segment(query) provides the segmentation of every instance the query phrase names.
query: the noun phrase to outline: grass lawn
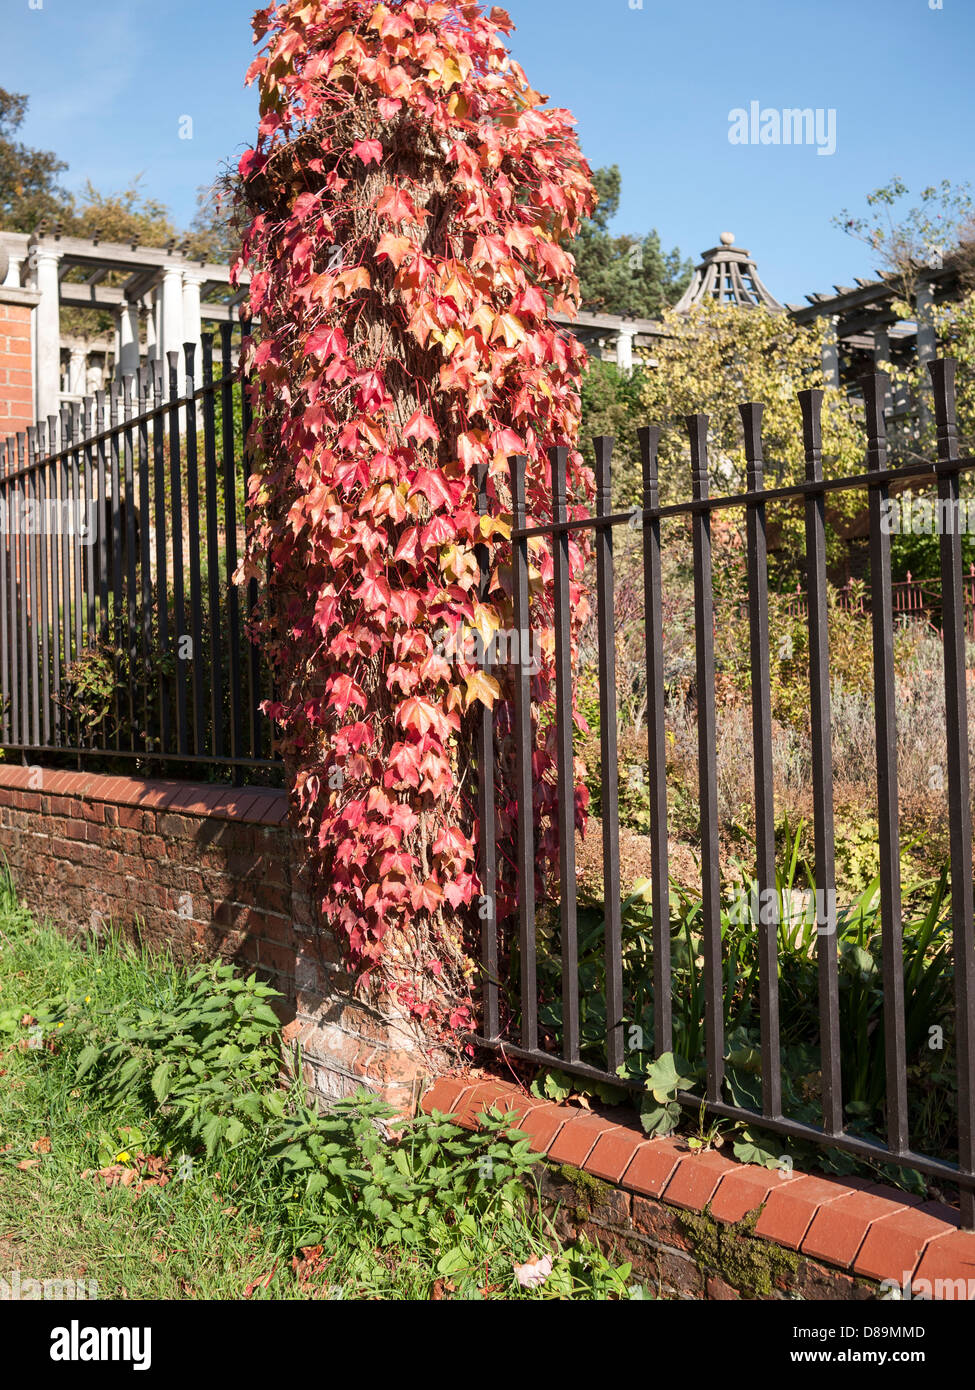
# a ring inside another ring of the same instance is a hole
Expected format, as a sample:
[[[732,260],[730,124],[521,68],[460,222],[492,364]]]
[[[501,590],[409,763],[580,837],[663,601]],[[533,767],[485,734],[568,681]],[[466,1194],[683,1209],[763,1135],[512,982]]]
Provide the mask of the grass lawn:
[[[391,1146],[378,1135],[376,1102],[362,1098],[327,1118],[306,1109],[298,1090],[276,1086],[279,1036],[261,989],[212,966],[194,978],[172,963],[140,954],[117,939],[86,949],[31,919],[6,883],[0,886],[0,1278],[95,1280],[99,1299],[467,1299],[648,1297],[629,1286],[629,1266],[614,1267],[592,1246],[562,1247],[549,1222],[522,1198],[534,1165],[525,1145],[500,1130],[474,1137],[439,1119],[420,1119]],[[535,1288],[520,1281],[515,1267],[551,1260],[551,1272]]]

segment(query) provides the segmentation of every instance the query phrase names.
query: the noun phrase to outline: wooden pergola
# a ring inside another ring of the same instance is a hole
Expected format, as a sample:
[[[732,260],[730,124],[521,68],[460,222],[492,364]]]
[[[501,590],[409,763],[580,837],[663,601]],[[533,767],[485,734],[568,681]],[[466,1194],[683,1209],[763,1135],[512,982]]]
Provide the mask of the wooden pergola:
[[[30,287],[40,296],[35,312],[35,388],[37,417],[43,419],[112,378],[135,373],[141,365],[166,360],[166,353],[182,350],[185,343],[200,344],[203,322],[233,322],[247,293],[247,286],[231,287],[229,266],[192,258],[186,247],[173,243],[161,249],[66,236],[55,227],[32,234],[0,233],[0,240],[10,260],[5,285]],[[61,308],[101,309],[115,321],[112,337],[65,337],[61,324]]]

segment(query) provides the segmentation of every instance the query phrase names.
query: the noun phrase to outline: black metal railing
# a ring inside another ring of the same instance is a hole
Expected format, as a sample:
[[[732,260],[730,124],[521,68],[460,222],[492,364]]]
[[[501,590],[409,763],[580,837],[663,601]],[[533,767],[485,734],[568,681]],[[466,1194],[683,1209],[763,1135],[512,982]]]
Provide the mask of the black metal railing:
[[[888,468],[884,415],[886,380],[880,373],[866,381],[866,472],[847,478],[824,478],[821,439],[822,391],[801,392],[806,480],[795,485],[764,488],[760,404],[741,405],[747,465],[746,493],[709,496],[706,415],[689,416],[692,500],[662,507],[659,502],[656,427],[639,431],[643,468],[642,538],[648,702],[647,767],[649,774],[653,1053],[658,1058],[674,1049],[673,934],[669,872],[661,526],[675,520],[690,528],[694,585],[700,840],[700,936],[703,1033],[701,1094],[679,1093],[682,1105],[878,1163],[906,1167],[959,1186],[963,1226],[975,1226],[975,929],[973,925],[972,828],[965,648],[965,585],[959,524],[940,531],[948,823],[950,832],[950,920],[944,923],[953,963],[953,1042],[957,1080],[957,1163],[943,1152],[915,1152],[908,1122],[908,1058],[906,1049],[890,541],[883,519],[890,486],[913,476],[935,487],[944,512],[958,517],[960,475],[975,469],[975,458],[959,456],[954,399],[954,362],[931,364],[938,441],[937,462]],[[480,1042],[489,1049],[602,1082],[621,1084],[629,1026],[621,980],[620,822],[617,804],[613,533],[633,521],[633,512],[612,513],[610,498],[611,439],[596,439],[596,515],[567,520],[567,449],[552,449],[552,519],[531,525],[525,507],[525,458],[511,459],[513,606],[522,653],[530,627],[529,543],[538,537],[553,549],[555,772],[558,785],[559,887],[540,935],[532,757],[541,696],[524,661],[511,664],[509,692],[518,840],[491,834],[497,796],[490,777],[480,779],[482,893],[517,903],[513,919],[481,922],[483,1009]],[[776,890],[766,513],[775,503],[804,507],[815,879],[824,905],[814,939],[819,998],[809,1005],[818,1026],[820,1124],[789,1116],[783,1097],[780,940],[774,911],[751,919],[757,939],[756,1001],[760,1028],[760,1097],[753,1108],[733,1102],[726,1087],[725,993],[719,852],[711,522],[718,511],[745,511],[754,775],[755,879],[765,902]],[[868,503],[872,594],[869,617],[873,657],[880,889],[878,952],[881,958],[885,1141],[850,1122],[843,1097],[843,1050],[852,1044],[841,1028],[836,906],[825,504],[830,493],[862,492]],[[573,746],[573,680],[569,601],[569,538],[580,531],[592,534],[596,560],[604,892],[600,1015],[606,1022],[596,1048],[581,1043]],[[539,972],[541,946],[555,959],[561,997],[551,988],[546,1005],[559,1024],[539,1030]],[[496,767],[500,735],[489,717],[479,722],[477,763],[481,769]]]
[[[260,704],[269,692],[267,674],[245,629],[259,595],[255,578],[241,589],[232,580],[243,552],[246,475],[243,445],[249,422],[249,403],[238,373],[233,323],[221,325],[216,363],[213,334],[202,339],[202,385],[195,384],[196,345],[151,364],[0,444],[0,515],[4,524],[0,568],[0,744],[8,757],[49,760],[79,767],[239,781],[275,781],[281,773]]]

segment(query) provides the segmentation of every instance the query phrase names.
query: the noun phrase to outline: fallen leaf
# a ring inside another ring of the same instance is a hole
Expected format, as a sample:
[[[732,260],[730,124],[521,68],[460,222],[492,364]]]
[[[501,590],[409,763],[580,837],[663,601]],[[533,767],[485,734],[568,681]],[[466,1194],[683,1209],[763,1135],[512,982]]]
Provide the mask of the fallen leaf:
[[[31,1151],[35,1153],[50,1153],[52,1146],[51,1138],[48,1136],[43,1136],[35,1140],[31,1145]]]
[[[244,1292],[244,1297],[249,1299],[257,1288],[267,1288],[273,1278],[279,1263],[277,1260],[271,1270],[254,1281],[248,1284]]]
[[[18,1170],[24,1171],[34,1169],[40,1166],[40,1159],[25,1160],[18,1161],[16,1166]]]
[[[525,1288],[533,1288],[542,1285],[550,1274],[553,1266],[551,1256],[547,1255],[533,1261],[529,1261],[522,1265],[515,1265],[514,1270],[518,1284]]]
[[[303,1258],[299,1260],[297,1256],[292,1257],[292,1268],[301,1283],[307,1283],[319,1267],[326,1265],[330,1262],[330,1258],[323,1259],[324,1246],[318,1245],[313,1247],[305,1247],[300,1251]]]

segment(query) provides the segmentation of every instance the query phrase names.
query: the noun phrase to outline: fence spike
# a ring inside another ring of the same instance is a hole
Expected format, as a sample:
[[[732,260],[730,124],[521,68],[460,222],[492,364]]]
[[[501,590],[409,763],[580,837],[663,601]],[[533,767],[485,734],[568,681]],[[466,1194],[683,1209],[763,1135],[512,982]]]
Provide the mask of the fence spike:
[[[764,465],[762,447],[762,424],[764,409],[763,402],[739,403],[739,412],[742,420],[746,461],[747,491],[761,491],[763,484],[763,475]]]
[[[798,392],[801,413],[805,461],[805,476],[807,481],[820,481],[822,477],[822,449],[821,418],[822,408],[825,392],[818,388],[810,388]]]
[[[611,510],[611,459],[615,441],[613,436],[594,436],[592,441],[596,460],[596,499],[597,515],[608,515]]]
[[[939,457],[952,458],[957,457],[958,447],[955,384],[957,362],[952,357],[935,359],[928,364],[933,390]]]
[[[196,346],[194,342],[184,342],[183,348],[185,368],[186,390],[187,396],[192,395],[195,381],[195,376],[194,378]]]
[[[641,454],[643,490],[644,490],[643,504],[645,508],[654,508],[658,507],[659,491],[658,466],[658,454],[661,431],[658,426],[646,426],[638,429],[637,433]]]
[[[175,400],[178,396],[178,379],[179,355],[176,350],[169,350],[166,354],[168,370],[169,400]]]
[[[708,494],[708,467],[707,436],[709,417],[705,414],[692,414],[685,417],[690,442],[692,479],[695,498],[705,499]]]

